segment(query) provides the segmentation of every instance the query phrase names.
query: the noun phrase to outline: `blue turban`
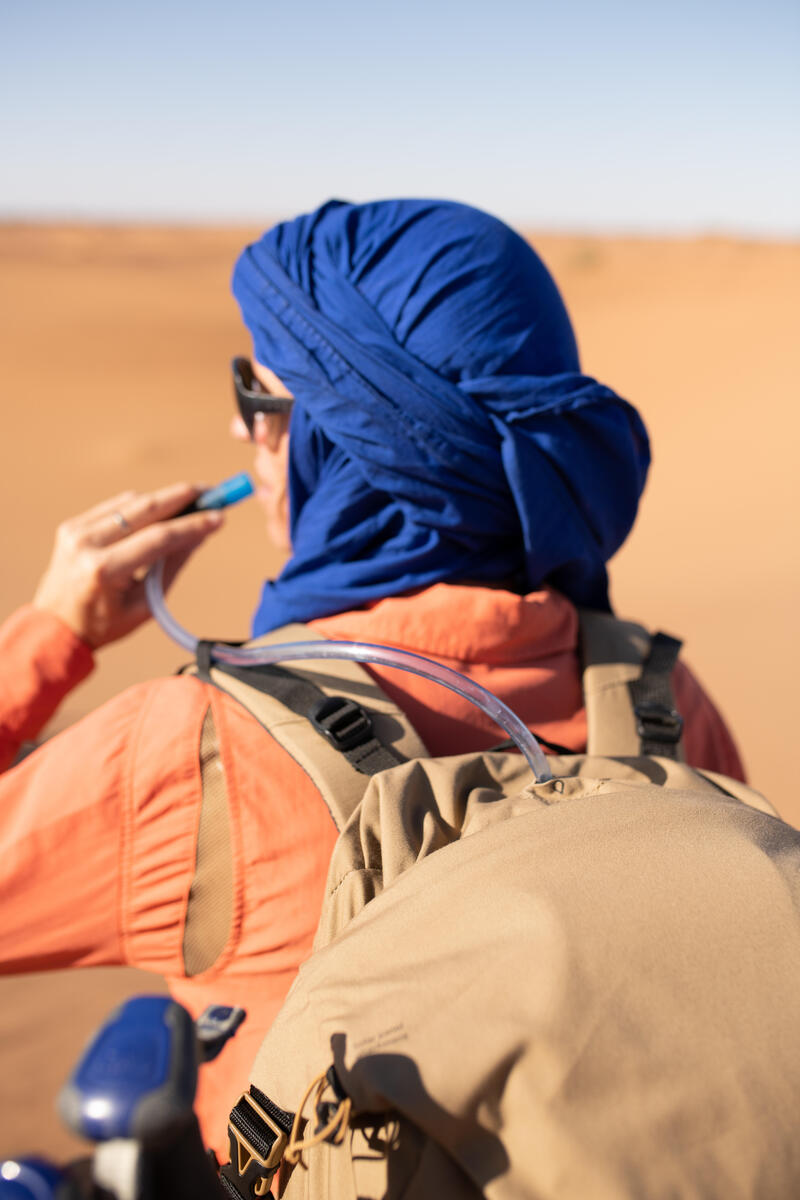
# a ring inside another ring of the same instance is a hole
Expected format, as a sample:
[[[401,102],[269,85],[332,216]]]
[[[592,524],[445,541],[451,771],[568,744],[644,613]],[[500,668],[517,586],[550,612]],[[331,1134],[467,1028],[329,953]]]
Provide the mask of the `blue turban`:
[[[547,581],[582,606],[609,608],[605,563],[623,542],[633,524],[649,463],[649,437],[635,408],[581,372],[569,317],[552,278],[529,244],[496,219],[462,204],[399,199],[358,205],[332,201],[314,212],[278,225],[243,251],[234,269],[233,290],[253,339],[256,359],[273,370],[295,396],[289,439],[289,495],[292,556],[278,578],[265,584],[252,632],[357,608],[370,601],[443,581],[501,583],[524,594]]]

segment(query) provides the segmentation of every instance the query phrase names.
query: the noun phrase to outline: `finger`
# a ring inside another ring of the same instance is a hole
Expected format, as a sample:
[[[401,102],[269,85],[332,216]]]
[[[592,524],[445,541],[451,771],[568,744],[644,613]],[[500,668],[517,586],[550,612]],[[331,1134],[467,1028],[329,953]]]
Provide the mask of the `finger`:
[[[223,513],[214,511],[189,515],[170,522],[151,525],[106,548],[102,557],[101,570],[103,578],[110,581],[121,582],[132,579],[139,569],[150,566],[161,559],[193,550],[211,533],[220,528],[224,521]]]
[[[148,569],[143,568],[141,574],[137,571],[135,581],[126,588],[125,598],[126,624],[134,628],[152,617],[144,580]],[[162,589],[165,594],[169,591],[178,575],[198,547],[198,543],[181,552],[173,554],[164,560],[164,568],[162,576]]]
[[[99,546],[107,545],[148,526],[174,516],[194,500],[205,488],[201,485],[182,482],[165,487],[149,493],[136,494],[123,505],[107,510],[98,520],[95,528],[87,532],[91,544]]]
[[[178,554],[173,555],[168,558],[165,563],[162,580],[164,593],[168,592],[180,571],[192,555],[197,547],[192,545],[192,547]]]
[[[148,600],[144,581],[147,572],[145,568],[135,573],[133,582],[127,585],[124,595],[124,627],[126,631],[134,629],[152,616]],[[196,545],[180,553],[175,554],[166,560],[162,580],[162,589],[166,594],[179,572],[197,548]]]
[[[137,582],[129,587],[126,591],[124,606],[124,612],[115,628],[115,640],[128,634],[150,619],[152,615],[147,598],[144,582]]]
[[[103,501],[82,513],[68,519],[73,525],[81,527],[86,524],[90,525],[113,511],[131,503],[136,496],[136,491],[129,489],[109,499]]]

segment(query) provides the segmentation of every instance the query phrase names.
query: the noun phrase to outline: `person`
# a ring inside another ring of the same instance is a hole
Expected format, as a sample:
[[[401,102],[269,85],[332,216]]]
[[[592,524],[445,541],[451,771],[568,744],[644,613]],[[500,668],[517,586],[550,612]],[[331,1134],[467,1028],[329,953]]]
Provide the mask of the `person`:
[[[230,432],[251,446],[268,529],[291,553],[281,575],[265,584],[253,622],[254,636],[300,620],[323,637],[397,645],[449,664],[492,689],[538,734],[578,752],[587,741],[579,666],[577,605],[609,609],[606,562],[628,535],[650,463],[647,433],[635,408],[581,372],[572,327],[556,286],[534,251],[500,221],[461,204],[400,200],[358,205],[335,202],[275,227],[241,253],[232,284],[253,343],[254,362],[237,366],[238,410]],[[249,1019],[223,1055],[203,1072],[198,1103],[206,1140],[224,1155],[226,1117],[264,1035],[312,945],[336,829],[309,777],[235,700],[201,680],[183,675],[137,684],[10,767],[21,742],[35,737],[62,698],[92,669],[95,651],[146,620],[141,568],[166,556],[170,575],[221,523],[216,514],[177,516],[199,489],[185,483],[145,495],[125,493],[64,524],[35,599],[0,628],[5,681],[0,701],[0,842],[0,971],[125,963],[164,975],[174,996],[195,1015],[210,1002],[242,1005]],[[436,756],[490,747],[500,736],[491,722],[462,698],[420,677],[370,668]],[[224,794],[229,844],[217,953],[212,961],[197,962],[187,941],[187,915],[195,893],[204,780],[212,766]],[[680,661],[672,674],[689,763],[743,778],[741,763],[726,725],[688,667]]]

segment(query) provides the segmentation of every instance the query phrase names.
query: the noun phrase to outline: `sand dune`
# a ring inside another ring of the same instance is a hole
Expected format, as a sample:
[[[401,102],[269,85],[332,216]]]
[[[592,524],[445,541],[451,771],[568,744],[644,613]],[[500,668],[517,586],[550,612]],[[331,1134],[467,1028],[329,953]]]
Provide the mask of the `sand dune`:
[[[560,284],[575,322],[585,370],[612,385],[640,408],[652,433],[655,463],[637,527],[611,568],[616,610],[684,637],[687,656],[721,706],[739,740],[751,779],[793,824],[800,822],[800,802],[788,782],[796,715],[798,546],[796,443],[800,432],[794,343],[800,290],[800,246],[714,239],[654,240],[543,235],[533,239]],[[4,426],[0,455],[1,544],[0,613],[30,598],[60,519],[126,487],[146,488],[181,478],[215,481],[248,465],[248,453],[226,438],[231,406],[228,359],[248,345],[227,287],[231,263],[251,230],[0,227],[2,285],[0,349]],[[9,979],[1,986],[0,1051],[2,1058],[0,1153],[39,1150],[58,1155],[75,1146],[49,1114],[53,1097],[83,1037],[120,994],[153,983],[128,971],[103,971]],[[173,593],[173,607],[190,628],[213,636],[244,636],[260,582],[281,560],[264,542],[254,504],[232,513],[225,532],[192,563]],[[97,673],[66,702],[52,728],[67,725],[127,684],[175,668],[182,655],[154,628],[104,652]]]

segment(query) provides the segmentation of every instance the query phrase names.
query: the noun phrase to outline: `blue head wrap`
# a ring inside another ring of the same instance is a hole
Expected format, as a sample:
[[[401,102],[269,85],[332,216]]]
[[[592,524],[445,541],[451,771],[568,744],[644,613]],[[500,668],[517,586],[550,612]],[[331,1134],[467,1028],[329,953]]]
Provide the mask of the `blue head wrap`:
[[[637,411],[608,388],[581,374],[570,320],[550,274],[526,242],[496,219],[458,203],[399,200],[356,205],[333,201],[312,213],[278,225],[244,250],[235,267],[232,284],[259,361],[270,367],[295,395],[289,438],[289,492],[292,556],[277,580],[266,582],[252,632],[356,608],[375,599],[440,582],[498,582],[524,593],[548,581],[579,604],[608,609],[606,562],[625,539],[634,520],[649,462],[648,436]]]

